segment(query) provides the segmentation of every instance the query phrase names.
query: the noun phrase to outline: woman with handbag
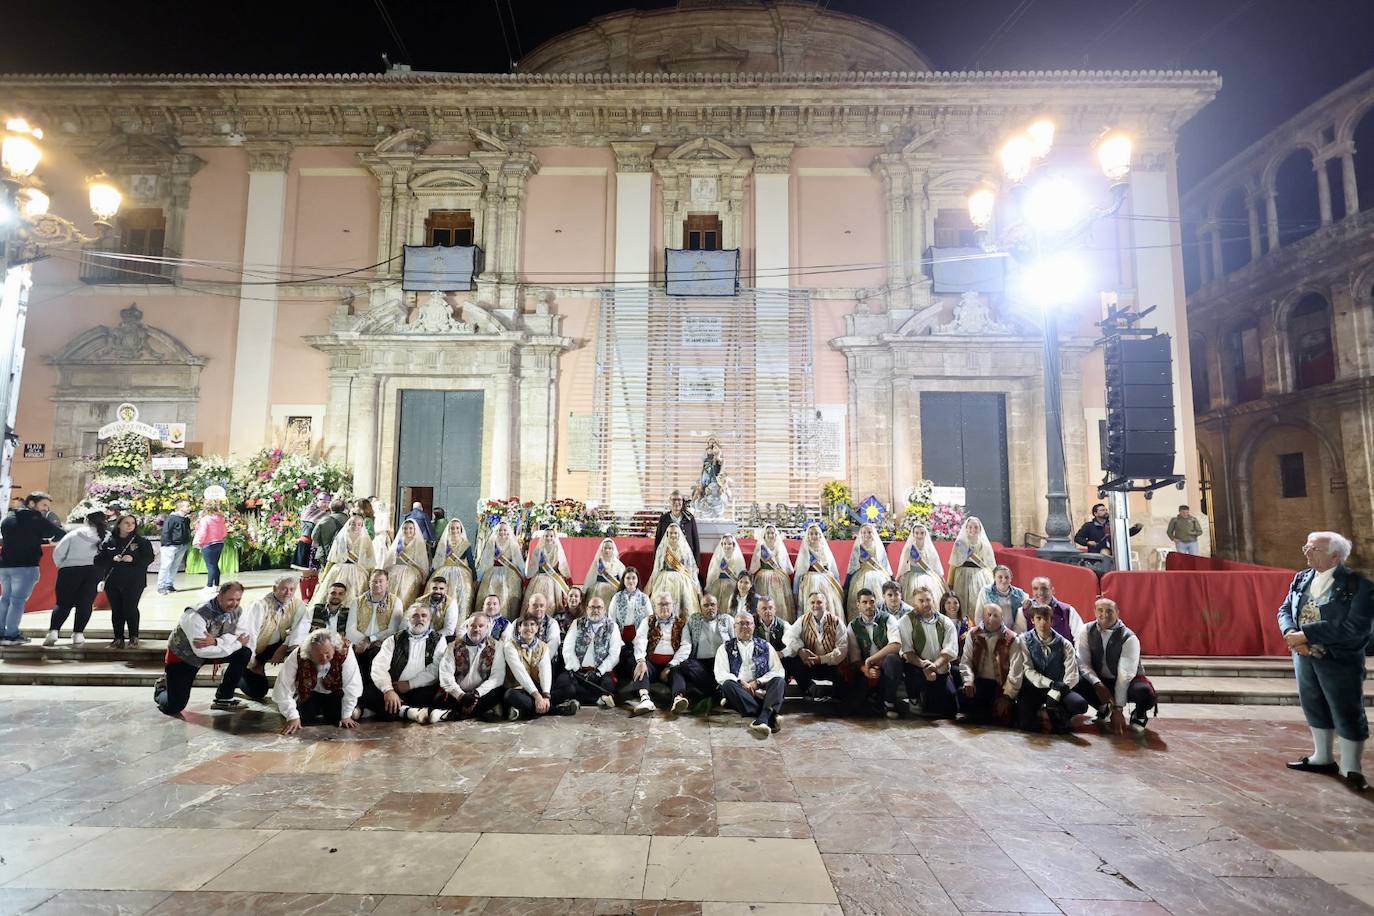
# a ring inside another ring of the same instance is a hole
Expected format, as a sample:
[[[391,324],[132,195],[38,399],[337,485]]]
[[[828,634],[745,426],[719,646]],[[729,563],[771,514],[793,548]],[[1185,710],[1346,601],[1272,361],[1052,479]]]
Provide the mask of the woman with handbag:
[[[110,648],[124,648],[126,623],[128,630],[128,647],[137,648],[139,644],[139,602],[147,581],[148,569],[154,557],[151,543],[137,532],[138,520],[133,514],[123,514],[118,518],[113,529],[101,544],[96,557],[96,565],[105,570],[105,591],[110,604],[114,637]]]

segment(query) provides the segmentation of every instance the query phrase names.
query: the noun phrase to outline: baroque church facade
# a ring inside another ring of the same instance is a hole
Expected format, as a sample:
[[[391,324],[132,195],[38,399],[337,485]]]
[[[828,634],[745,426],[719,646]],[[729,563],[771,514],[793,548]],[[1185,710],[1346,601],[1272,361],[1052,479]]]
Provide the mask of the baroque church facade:
[[[1094,345],[1105,300],[1156,307],[1150,322],[1174,336],[1178,469],[1195,504],[1198,485],[1174,150],[1175,134],[1219,89],[1215,74],[1195,72],[940,72],[909,42],[879,25],[805,3],[682,3],[673,9],[605,15],[530,52],[513,75],[416,72],[302,75],[56,75],[0,77],[0,92],[50,135],[49,187],[55,211],[75,209],[84,175],[103,169],[127,192],[117,227],[98,253],[64,251],[36,266],[18,430],[21,441],[47,443],[44,460],[16,459],[16,487],[51,490],[60,505],[76,502],[83,484],[79,461],[120,402],[133,401],[147,422],[185,422],[189,448],[238,455],[289,442],[351,465],[356,491],[396,503],[426,473],[468,514],[478,497],[581,498],[632,511],[691,484],[707,436],[719,435],[742,502],[817,500],[785,484],[804,464],[807,488],[836,477],[897,506],[918,479],[964,488],[993,533],[1012,544],[1043,528],[1046,456],[1043,373],[1059,373],[1063,395],[1064,445],[1075,516],[1085,516],[1102,478],[1097,424],[1104,418],[1102,353]],[[1060,315],[1060,364],[1044,366],[1038,315],[1006,284],[962,289],[938,282],[930,266],[943,253],[976,248],[965,197],[997,172],[996,151],[1004,137],[1042,115],[1057,122],[1056,169],[1092,175],[1091,143],[1106,127],[1131,131],[1136,151],[1123,211],[1092,230],[1093,288]],[[738,296],[694,306],[663,295],[665,248],[739,249]],[[475,244],[483,254],[472,290],[430,294],[400,288],[404,245]],[[799,455],[797,405],[826,422],[823,456]],[[1179,499],[1135,504],[1155,544]],[[690,422],[673,420],[687,402],[706,405]]]

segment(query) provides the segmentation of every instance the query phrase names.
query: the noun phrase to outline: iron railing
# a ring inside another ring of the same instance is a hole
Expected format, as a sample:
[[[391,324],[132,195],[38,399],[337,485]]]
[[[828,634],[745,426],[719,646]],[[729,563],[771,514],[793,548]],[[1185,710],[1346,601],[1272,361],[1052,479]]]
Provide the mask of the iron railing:
[[[166,284],[176,282],[176,252],[168,248],[138,249],[125,245],[118,236],[109,236],[81,247],[80,278],[83,282],[93,284]]]

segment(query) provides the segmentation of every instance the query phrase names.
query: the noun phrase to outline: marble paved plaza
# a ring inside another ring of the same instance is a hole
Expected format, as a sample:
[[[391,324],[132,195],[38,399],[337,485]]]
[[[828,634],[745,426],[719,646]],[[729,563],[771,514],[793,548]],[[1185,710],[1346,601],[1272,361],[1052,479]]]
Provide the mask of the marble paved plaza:
[[[744,914],[1055,913],[1115,916],[1374,912],[1374,801],[1358,797],[1330,777],[1289,774],[1281,764],[1308,749],[1296,709],[1169,707],[1151,737],[1110,739],[1091,732],[1053,738],[924,722],[848,721],[784,709],[784,731],[766,742],[749,737],[734,717],[629,719],[621,712],[594,711],[527,724],[365,725],[355,732],[309,727],[303,739],[277,737],[278,716],[263,707],[235,714],[209,711],[210,691],[197,690],[184,722],[161,717],[141,688],[10,687],[0,693],[0,913]]]

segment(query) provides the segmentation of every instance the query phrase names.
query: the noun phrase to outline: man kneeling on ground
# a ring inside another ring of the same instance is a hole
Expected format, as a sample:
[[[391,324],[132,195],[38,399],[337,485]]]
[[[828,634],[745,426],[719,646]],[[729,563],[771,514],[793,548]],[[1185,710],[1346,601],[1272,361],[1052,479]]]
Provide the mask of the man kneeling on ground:
[[[154,699],[160,711],[169,716],[178,716],[187,705],[195,678],[206,663],[226,663],[212,706],[216,709],[233,710],[243,707],[243,703],[232,696],[253,656],[252,642],[254,637],[243,625],[240,606],[244,588],[240,582],[232,581],[221,585],[216,596],[197,608],[187,609],[168,641],[164,673],[154,685]]]

